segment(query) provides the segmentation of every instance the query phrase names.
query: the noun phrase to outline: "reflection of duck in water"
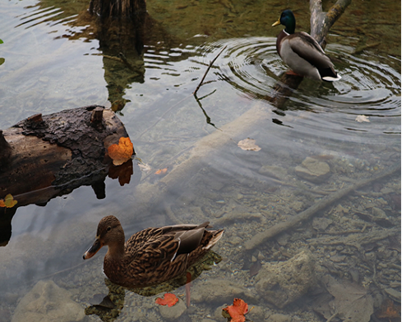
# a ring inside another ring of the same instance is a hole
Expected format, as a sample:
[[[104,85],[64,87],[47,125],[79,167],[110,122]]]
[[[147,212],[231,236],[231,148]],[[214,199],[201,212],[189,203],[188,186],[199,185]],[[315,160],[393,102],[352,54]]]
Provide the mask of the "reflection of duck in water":
[[[172,279],[157,285],[135,288],[126,288],[112,283],[109,279],[105,278],[105,283],[109,290],[108,295],[104,296],[104,297],[100,294],[94,295],[94,298],[89,302],[93,304],[85,309],[85,315],[97,315],[103,321],[113,321],[120,315],[125,303],[125,297],[126,289],[130,292],[146,297],[155,296],[155,295],[173,291],[196,279],[203,272],[211,269],[212,266],[219,263],[222,259],[218,254],[211,250],[193,265],[186,270],[186,272]],[[186,297],[190,296],[190,291],[186,291]],[[104,299],[101,301],[100,297]]]
[[[286,10],[282,12],[280,19],[271,26],[276,26],[280,24],[284,25],[285,29],[281,31],[277,38],[276,47],[278,53],[282,59],[293,71],[299,75],[308,77],[316,80],[333,81],[339,80],[341,77],[337,75],[333,64],[329,58],[315,39],[305,32],[299,32],[295,33],[296,20],[291,10]]]
[[[95,243],[84,253],[83,259],[91,258],[104,245],[108,245],[108,251],[104,259],[104,273],[114,283],[127,287],[138,287],[158,284],[185,273],[186,269],[198,261],[222,238],[223,230],[207,230],[209,222],[198,225],[188,225],[184,224],[155,228],[148,228],[133,235],[126,243],[123,229],[118,219],[111,215],[103,218],[99,223]]]

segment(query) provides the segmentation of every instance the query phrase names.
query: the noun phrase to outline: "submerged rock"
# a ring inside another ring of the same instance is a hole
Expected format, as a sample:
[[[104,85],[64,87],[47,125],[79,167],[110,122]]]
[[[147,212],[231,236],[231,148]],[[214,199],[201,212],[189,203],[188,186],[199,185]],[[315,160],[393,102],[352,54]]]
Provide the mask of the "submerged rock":
[[[172,321],[176,320],[185,312],[187,308],[183,300],[179,298],[179,301],[174,305],[170,307],[168,306],[159,306],[159,310],[160,314],[164,320],[167,320]]]
[[[265,263],[256,277],[256,289],[262,298],[280,308],[281,308],[293,302],[308,292],[310,288],[314,287],[316,284],[316,278],[314,272],[314,259],[312,255],[309,251],[303,251],[287,261],[274,264]]]
[[[283,168],[278,166],[264,165],[259,169],[259,171],[258,172],[263,175],[276,178],[280,180],[285,180],[287,177],[287,170]]]
[[[307,157],[301,164],[295,168],[295,171],[298,176],[309,181],[316,183],[320,183],[327,179],[330,175],[330,167],[326,162],[320,161],[314,158]]]
[[[84,317],[84,308],[82,307],[71,299],[71,293],[55,284],[53,281],[39,281],[20,301],[16,309],[12,319],[14,321],[81,321]]]
[[[199,303],[204,302],[209,303],[209,302],[233,300],[235,298],[254,297],[253,293],[242,285],[239,285],[235,282],[223,279],[214,279],[206,281],[201,281],[192,286],[191,293],[191,302]]]

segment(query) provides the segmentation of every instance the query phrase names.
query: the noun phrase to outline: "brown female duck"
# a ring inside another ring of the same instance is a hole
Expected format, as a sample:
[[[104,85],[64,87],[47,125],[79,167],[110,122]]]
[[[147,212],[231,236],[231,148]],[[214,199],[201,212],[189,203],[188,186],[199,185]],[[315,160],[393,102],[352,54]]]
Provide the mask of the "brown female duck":
[[[104,273],[114,283],[127,287],[142,287],[161,283],[184,273],[187,269],[208,252],[221,238],[224,230],[207,230],[209,222],[198,225],[190,225],[184,224],[145,229],[135,234],[125,242],[125,237],[123,229],[118,219],[114,215],[103,217],[98,226],[96,239],[93,245],[83,255],[83,259],[89,259],[97,253],[103,245],[108,245],[108,250],[104,259]]]

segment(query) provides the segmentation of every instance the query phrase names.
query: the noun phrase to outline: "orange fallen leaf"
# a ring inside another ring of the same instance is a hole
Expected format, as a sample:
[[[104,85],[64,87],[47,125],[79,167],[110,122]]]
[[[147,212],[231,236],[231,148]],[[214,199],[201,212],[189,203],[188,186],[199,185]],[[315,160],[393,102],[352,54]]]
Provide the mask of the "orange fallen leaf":
[[[13,207],[17,204],[18,201],[13,199],[13,196],[11,194],[7,194],[5,198],[0,200],[0,207],[12,208]]]
[[[133,154],[133,145],[129,137],[121,137],[119,140],[119,144],[113,144],[108,147],[108,154],[113,161],[113,164],[116,166],[122,165],[125,162],[130,159]]]
[[[177,303],[179,299],[173,294],[171,293],[165,293],[164,296],[164,298],[160,298],[160,297],[156,299],[155,303],[161,305],[168,305],[168,307],[171,307]]]
[[[243,322],[245,321],[245,317],[244,315],[248,313],[248,304],[241,299],[237,298],[235,298],[233,302],[233,305],[227,307],[222,310],[225,311],[229,314],[231,318],[231,322]]]
[[[162,169],[160,169],[155,172],[155,175],[162,175],[166,174],[168,169],[166,168]]]

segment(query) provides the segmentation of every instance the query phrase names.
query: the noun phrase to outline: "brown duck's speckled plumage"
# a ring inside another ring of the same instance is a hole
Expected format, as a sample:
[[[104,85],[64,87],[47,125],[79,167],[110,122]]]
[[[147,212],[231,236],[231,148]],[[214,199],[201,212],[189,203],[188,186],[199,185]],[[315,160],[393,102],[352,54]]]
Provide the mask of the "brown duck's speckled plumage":
[[[104,273],[114,283],[127,287],[142,287],[161,283],[182,274],[192,265],[205,255],[222,236],[224,230],[207,230],[209,222],[198,225],[177,225],[145,229],[133,235],[125,242],[123,229],[118,219],[113,216],[106,216],[99,222],[97,233],[97,237],[93,245],[84,255],[84,259],[90,258],[104,245],[108,245],[108,251],[104,259]]]

